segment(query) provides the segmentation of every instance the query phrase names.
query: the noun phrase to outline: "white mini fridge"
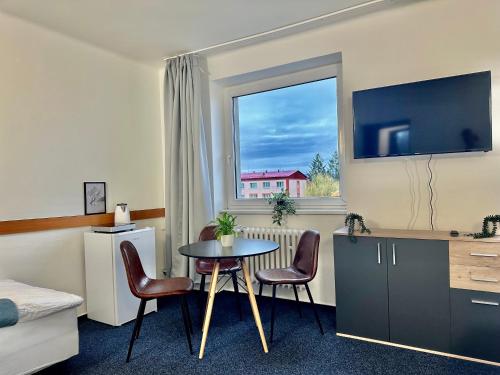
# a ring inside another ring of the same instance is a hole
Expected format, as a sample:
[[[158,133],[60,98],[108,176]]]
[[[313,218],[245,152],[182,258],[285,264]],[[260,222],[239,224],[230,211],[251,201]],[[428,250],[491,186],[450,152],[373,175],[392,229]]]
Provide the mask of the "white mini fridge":
[[[129,288],[126,272],[120,249],[120,244],[123,240],[132,242],[136,248],[140,257],[146,275],[151,278],[156,278],[156,263],[155,232],[154,228],[146,228],[114,234],[89,232],[84,234],[85,254],[87,316],[90,319],[115,326],[119,326],[136,318],[140,300],[133,295]],[[157,303],[155,299],[147,302],[145,310],[146,314],[157,310]]]

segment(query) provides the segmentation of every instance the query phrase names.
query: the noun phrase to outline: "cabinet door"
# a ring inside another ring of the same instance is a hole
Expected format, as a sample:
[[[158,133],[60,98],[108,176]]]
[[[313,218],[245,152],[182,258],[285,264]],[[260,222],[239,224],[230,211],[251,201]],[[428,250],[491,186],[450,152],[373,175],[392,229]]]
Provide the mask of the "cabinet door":
[[[451,289],[451,320],[452,342],[452,352],[460,355],[500,362],[500,294],[468,290],[455,289]]]
[[[334,236],[334,252],[336,295],[336,310],[337,332],[347,334],[388,341],[389,340],[387,273],[386,239],[380,238],[357,237],[355,243],[351,242],[347,236]]]
[[[419,240],[409,239],[387,239],[389,299],[390,334],[391,342],[448,352],[450,348],[450,303],[449,280],[448,241]]]

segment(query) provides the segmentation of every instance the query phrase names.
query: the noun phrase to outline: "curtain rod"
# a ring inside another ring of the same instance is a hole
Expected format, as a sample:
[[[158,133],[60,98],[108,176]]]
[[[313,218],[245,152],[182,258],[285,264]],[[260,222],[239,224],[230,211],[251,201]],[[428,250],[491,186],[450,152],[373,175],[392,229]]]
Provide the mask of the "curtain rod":
[[[280,27],[267,31],[217,44],[196,50],[179,54],[172,56],[163,58],[163,61],[165,61],[186,55],[199,53],[235,44],[273,34],[277,32],[283,31],[307,24],[325,19],[330,17],[349,12],[369,6],[384,2],[387,0],[372,0],[367,2],[352,6],[319,16],[295,23]]]

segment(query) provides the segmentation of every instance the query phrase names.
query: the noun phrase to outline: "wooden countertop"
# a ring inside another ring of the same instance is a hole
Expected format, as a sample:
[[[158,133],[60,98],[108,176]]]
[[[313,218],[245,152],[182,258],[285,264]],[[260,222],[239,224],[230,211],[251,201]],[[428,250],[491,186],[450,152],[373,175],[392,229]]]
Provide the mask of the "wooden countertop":
[[[371,234],[365,233],[360,233],[357,229],[354,233],[355,236],[360,237],[373,237],[396,238],[421,239],[426,240],[462,241],[475,242],[487,242],[500,243],[500,236],[490,238],[476,239],[472,237],[461,234],[457,237],[450,236],[449,232],[445,231],[415,230],[387,229],[371,229]],[[333,235],[341,235],[348,236],[348,229],[346,226],[335,231]]]

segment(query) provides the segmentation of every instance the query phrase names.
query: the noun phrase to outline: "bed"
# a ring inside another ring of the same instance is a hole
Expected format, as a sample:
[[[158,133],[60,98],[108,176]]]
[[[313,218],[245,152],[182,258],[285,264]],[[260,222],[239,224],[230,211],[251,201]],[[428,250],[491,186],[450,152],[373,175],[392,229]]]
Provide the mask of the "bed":
[[[80,297],[75,295],[48,289],[31,286],[11,280],[0,280],[0,298],[9,298],[17,305],[19,319],[16,325],[0,328],[0,375],[29,374],[76,355],[79,351],[77,316],[76,309],[84,300]]]

